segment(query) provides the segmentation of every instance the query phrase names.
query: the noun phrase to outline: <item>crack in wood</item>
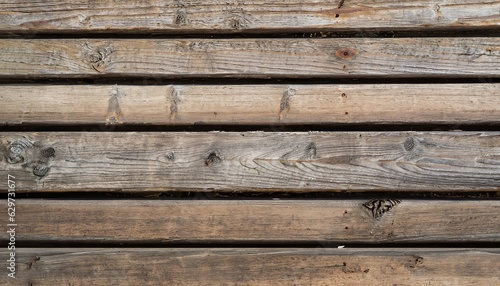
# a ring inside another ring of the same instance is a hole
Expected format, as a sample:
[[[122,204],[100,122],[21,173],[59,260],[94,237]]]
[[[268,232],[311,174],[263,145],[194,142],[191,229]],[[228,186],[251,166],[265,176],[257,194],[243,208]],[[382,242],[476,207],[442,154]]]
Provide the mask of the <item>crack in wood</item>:
[[[172,87],[168,95],[169,107],[169,114],[170,122],[175,122],[178,112],[178,106],[182,100],[181,95],[181,90],[175,87]]]
[[[283,94],[280,102],[279,121],[283,120],[286,116],[290,110],[291,104],[291,99],[295,94],[295,92],[296,90],[292,88],[288,88]]]
[[[344,4],[345,0],[341,0],[338,5],[337,9],[341,9]],[[336,14],[335,16],[337,19],[340,15],[341,14]]]
[[[117,87],[112,90],[110,97],[108,101],[108,107],[106,119],[106,124],[110,124],[123,123],[122,118],[123,118],[123,114],[120,107],[119,101],[119,97],[123,96],[120,90]]]

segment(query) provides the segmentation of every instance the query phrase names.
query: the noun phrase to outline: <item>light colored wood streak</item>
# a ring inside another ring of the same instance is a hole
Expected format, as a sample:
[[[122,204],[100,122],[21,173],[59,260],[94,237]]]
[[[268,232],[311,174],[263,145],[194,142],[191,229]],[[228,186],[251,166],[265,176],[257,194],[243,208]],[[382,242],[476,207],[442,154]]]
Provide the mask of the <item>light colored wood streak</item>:
[[[73,133],[59,132],[38,133],[2,133],[0,137],[1,149],[0,174],[6,177],[7,173],[16,176],[18,183],[17,192],[30,191],[114,190],[131,191],[153,190],[284,191],[353,191],[374,190],[455,191],[500,190],[500,132],[276,132],[271,133],[259,132],[209,132],[205,133],[159,132],[102,133],[96,132]],[[44,157],[42,150],[52,148],[49,153],[56,157]]]
[[[221,200],[47,200],[21,199],[16,207],[16,222],[22,226],[15,235],[19,241],[71,242],[117,243],[127,242],[158,243],[183,242],[206,243],[217,242],[221,243],[234,242],[245,243],[294,242],[351,244],[356,243],[377,243],[400,242],[425,243],[434,242],[500,242],[500,201],[403,200],[377,218],[364,205],[367,200]],[[3,204],[1,208],[7,212],[7,205]]]
[[[41,32],[55,32],[59,33],[78,32],[181,33],[219,33],[250,32],[254,33],[320,30],[335,31],[355,31],[360,32],[376,30],[403,30],[422,31],[441,28],[456,29],[473,27],[490,28],[499,27],[500,20],[499,16],[500,2],[495,0],[442,0],[436,1],[422,0],[416,1],[386,0],[370,1],[356,0],[336,1],[314,0],[307,1],[287,0],[277,2],[257,0],[243,2],[234,0],[226,1],[209,0],[205,1],[171,1],[167,2],[156,0],[142,1],[132,0],[113,2],[103,0],[88,2],[65,2],[52,0],[44,2],[7,0],[0,3],[0,32],[14,32],[31,35]]]
[[[196,85],[154,86],[54,85],[10,85],[2,86],[0,117],[0,124],[136,124],[159,125],[226,124],[326,124],[348,123],[379,124],[481,124],[500,123],[500,84],[369,84],[367,85],[213,85],[202,86]],[[281,112],[282,99],[290,90],[294,93],[289,95],[287,113]]]
[[[104,40],[92,39],[43,39],[33,40],[5,39],[0,42],[0,77],[32,77],[49,78],[127,76],[144,77],[145,83],[159,77],[253,77],[258,78],[281,77],[299,78],[316,77],[444,77],[483,77],[500,76],[500,38],[491,38],[411,38],[277,39],[184,39],[175,40],[141,39],[108,39]]]
[[[17,251],[18,269],[16,282],[26,285],[69,285],[221,285],[225,284],[252,285],[427,285],[498,285],[500,281],[498,270],[500,266],[500,251],[496,249],[345,249],[318,248],[308,249],[273,248],[257,249],[199,249],[135,249],[127,248],[105,249],[88,248],[72,249],[57,249],[51,248],[39,249],[21,248]],[[5,284],[10,281],[6,274],[1,276],[0,283]],[[8,256],[6,248],[0,251],[3,258]]]

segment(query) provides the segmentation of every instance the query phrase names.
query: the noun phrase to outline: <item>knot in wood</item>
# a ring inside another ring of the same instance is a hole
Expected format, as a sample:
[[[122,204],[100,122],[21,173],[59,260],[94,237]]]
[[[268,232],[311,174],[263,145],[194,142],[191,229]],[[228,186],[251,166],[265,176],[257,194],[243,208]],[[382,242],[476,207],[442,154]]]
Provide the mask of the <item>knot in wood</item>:
[[[340,48],[335,52],[335,56],[340,59],[345,60],[350,60],[354,59],[358,52],[357,50],[348,48]]]
[[[410,137],[406,139],[403,145],[404,145],[404,148],[406,151],[410,151],[414,149],[415,145],[415,141],[413,137]]]
[[[207,166],[211,166],[216,165],[222,162],[222,160],[220,156],[215,152],[211,152],[207,157],[205,160],[205,165]]]
[[[47,175],[50,169],[50,168],[47,164],[41,163],[37,165],[33,168],[33,174],[38,177],[41,178]]]
[[[389,211],[395,206],[402,202],[398,199],[374,199],[362,204],[362,206],[369,210],[371,214],[374,219],[379,219],[384,214]]]
[[[33,142],[23,138],[24,139],[17,140],[11,143],[9,147],[8,148],[8,154],[6,155],[8,163],[12,164],[23,163],[25,159],[24,158],[24,154],[26,149],[34,147],[33,146]]]
[[[55,157],[55,149],[51,147],[49,147],[42,149],[41,152],[42,157],[47,158]]]
[[[170,151],[172,152],[168,152],[166,155],[166,159],[169,161],[173,161],[175,160],[175,156],[174,152]]]
[[[85,55],[86,61],[88,61],[91,65],[93,69],[99,72],[104,72],[107,66],[109,65],[110,61],[110,57],[109,57],[112,53],[113,51],[111,47],[107,46],[100,46],[95,48],[91,48],[88,44],[85,44],[84,49],[85,47]]]

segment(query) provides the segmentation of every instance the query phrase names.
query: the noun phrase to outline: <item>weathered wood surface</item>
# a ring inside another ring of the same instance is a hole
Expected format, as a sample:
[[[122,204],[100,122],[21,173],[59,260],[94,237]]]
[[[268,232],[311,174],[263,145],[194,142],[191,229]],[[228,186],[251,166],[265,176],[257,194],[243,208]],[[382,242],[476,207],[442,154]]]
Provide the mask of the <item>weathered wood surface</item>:
[[[500,201],[494,200],[387,200],[241,200],[51,200],[19,199],[16,206],[16,223],[21,226],[16,234],[18,241],[117,243],[129,242],[154,243],[188,242],[193,243],[227,243],[231,242],[246,243],[294,242],[299,243],[337,243],[342,244],[404,242],[420,243],[451,242],[500,242]],[[1,208],[7,213],[7,205],[3,204]]]
[[[15,282],[23,285],[191,285],[347,285],[498,285],[500,281],[498,270],[500,266],[500,250],[496,249],[335,249],[322,248],[306,249],[271,248],[259,249],[132,249],[128,248],[108,249],[83,248],[79,249],[28,249],[22,248],[17,251],[18,265]],[[4,285],[9,282],[7,275],[1,275],[0,282]],[[0,252],[3,257],[7,257],[7,250],[3,248]]]
[[[97,190],[108,191],[112,190],[133,191],[154,190],[281,191],[302,192],[314,190],[333,191],[379,191],[388,190],[439,191],[500,191],[500,132],[279,132],[269,133],[261,132],[155,133],[144,132],[100,133],[43,132],[39,133],[2,133],[0,137],[1,149],[0,174],[6,178],[8,173],[17,177],[19,191],[50,191]]]
[[[166,86],[94,85],[2,85],[0,116],[0,124],[12,125],[19,124],[141,124],[164,125],[220,124],[336,124],[340,123],[385,124],[483,124],[500,123],[500,84],[369,84],[365,85],[170,85]]]
[[[333,31],[410,30],[415,31],[437,29],[455,29],[475,27],[488,28],[495,28],[500,26],[500,2],[495,0],[449,0],[431,1],[427,0],[411,1],[391,0],[365,1],[361,0],[333,1],[315,0],[307,1],[287,0],[278,2],[257,0],[244,2],[232,0],[228,1],[209,0],[203,1],[172,1],[166,2],[157,0],[143,1],[132,0],[122,1],[108,1],[104,0],[88,2],[66,2],[53,0],[40,2],[30,1],[7,0],[0,3],[0,32],[14,32],[31,35],[41,32],[63,33],[70,32],[107,32],[150,33],[154,32],[173,33],[229,33],[236,32],[255,33],[321,30]]]
[[[474,38],[356,38],[334,39],[188,39],[169,40],[149,39],[41,39],[35,40],[5,39],[0,42],[0,77],[15,78],[31,77],[50,78],[133,76],[138,77],[207,77],[253,77],[258,78],[281,77],[393,77],[462,77],[467,76],[488,77],[500,75],[500,38]]]

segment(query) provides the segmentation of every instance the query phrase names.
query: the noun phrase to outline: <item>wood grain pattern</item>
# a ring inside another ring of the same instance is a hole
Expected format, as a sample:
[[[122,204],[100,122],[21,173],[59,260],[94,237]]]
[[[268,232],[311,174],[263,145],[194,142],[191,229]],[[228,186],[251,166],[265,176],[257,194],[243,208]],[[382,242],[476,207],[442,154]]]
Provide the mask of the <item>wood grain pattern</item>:
[[[494,191],[500,189],[500,132],[322,132],[298,133],[278,132],[268,133],[262,132],[228,133],[222,132],[192,133],[172,132],[88,133],[45,132],[41,133],[2,133],[0,137],[1,149],[0,174],[6,177],[8,172],[18,178],[18,192],[31,191],[115,190],[128,191],[154,190],[281,191],[301,192],[315,190],[331,191],[400,190],[427,191]]]
[[[257,0],[243,2],[234,0],[225,1],[211,0],[198,1],[184,0],[166,2],[157,0],[139,1],[135,0],[117,1],[98,0],[90,2],[49,0],[45,2],[7,0],[0,2],[0,32],[11,32],[32,35],[40,32],[65,33],[87,32],[166,33],[233,33],[238,32],[253,33],[323,30],[332,31],[412,30],[414,31],[444,28],[455,29],[475,27],[488,28],[500,27],[500,2],[495,0],[442,0],[436,1],[422,0],[416,1],[386,0],[368,1],[358,0],[336,1],[314,0],[305,1],[287,0],[276,2]]]
[[[84,248],[80,249],[27,249],[23,248],[18,250],[17,258],[19,262],[16,282],[25,285],[125,285],[251,285],[474,285],[498,285],[500,281],[498,270],[500,266],[500,251],[496,249],[333,249],[324,248],[306,249],[273,248],[259,249],[134,249],[127,248],[107,249]],[[5,285],[9,281],[7,275],[1,275],[0,282]],[[0,250],[2,257],[6,257],[6,250]]]
[[[65,125],[80,124],[134,124],[159,125],[226,124],[230,125],[243,124],[336,124],[340,123],[385,124],[483,124],[500,123],[500,84],[368,84],[364,85],[170,85],[166,86],[94,85],[2,85],[0,116],[0,124],[10,125],[49,124]]]
[[[336,243],[340,244],[409,242],[417,243],[484,242],[500,242],[500,201],[486,200],[463,201],[449,200],[403,200],[377,217],[365,205],[367,200],[147,200],[51,200],[19,199],[16,208],[16,223],[22,226],[16,233],[17,241],[58,242],[122,243],[127,242],[158,243],[186,242],[191,243],[257,243],[285,242],[310,243]],[[7,214],[7,207],[4,203],[0,208]]]
[[[258,78],[281,77],[297,78],[316,77],[444,77],[491,77],[500,75],[500,38],[396,38],[296,39],[181,39],[177,40],[141,39],[43,39],[33,40],[5,39],[0,42],[0,77],[9,78],[34,77],[38,78],[105,77],[142,77],[146,80],[153,77],[251,77]]]

